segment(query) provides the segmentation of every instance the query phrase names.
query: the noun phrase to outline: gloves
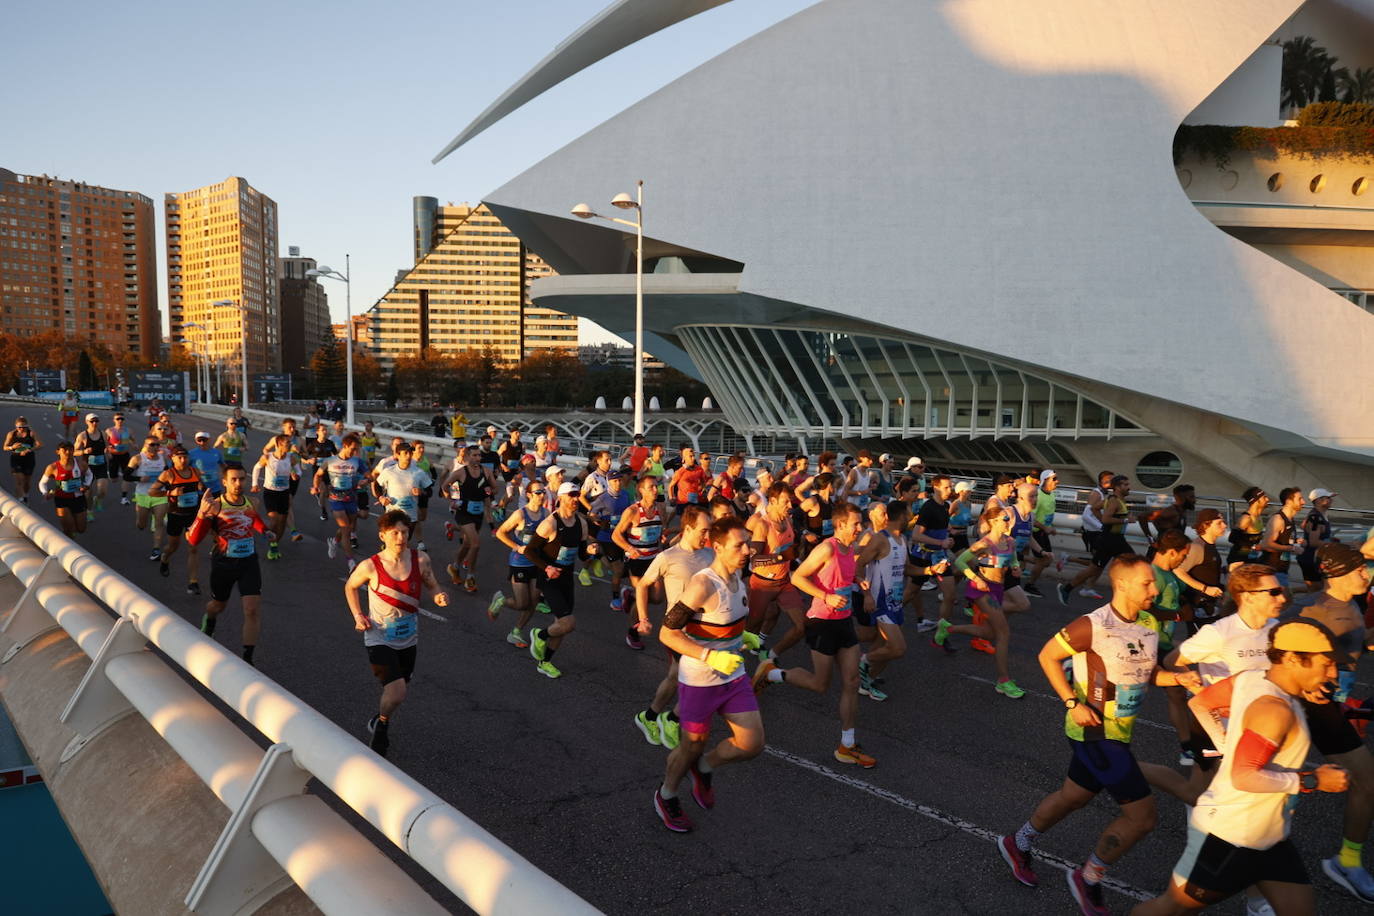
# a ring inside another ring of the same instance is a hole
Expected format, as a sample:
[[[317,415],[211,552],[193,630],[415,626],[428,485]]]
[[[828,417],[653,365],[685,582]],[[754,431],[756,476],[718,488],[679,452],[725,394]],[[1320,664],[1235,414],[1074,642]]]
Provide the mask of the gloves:
[[[748,649],[756,651],[762,646],[762,638],[757,634],[745,629],[741,637],[743,646]]]
[[[735,653],[717,650],[709,650],[704,660],[710,667],[723,675],[730,676],[743,665],[743,657]]]

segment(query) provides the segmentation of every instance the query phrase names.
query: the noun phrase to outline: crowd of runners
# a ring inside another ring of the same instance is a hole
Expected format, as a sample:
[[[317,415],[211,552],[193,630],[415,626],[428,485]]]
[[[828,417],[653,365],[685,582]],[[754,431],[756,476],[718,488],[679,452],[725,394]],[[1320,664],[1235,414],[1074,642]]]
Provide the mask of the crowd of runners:
[[[113,500],[129,505],[163,577],[184,575],[187,594],[201,595],[201,545],[208,543],[208,597],[200,627],[210,636],[237,588],[241,607],[243,657],[251,664],[259,634],[260,546],[271,563],[302,551],[296,495],[303,487],[326,530],[326,558],[346,567],[345,600],[383,694],[367,728],[372,749],[387,754],[390,727],[415,669],[421,601],[427,590],[441,608],[451,601],[434,570],[482,602],[507,643],[530,654],[536,673],[557,679],[575,627],[578,586],[609,579],[612,610],[624,614],[626,648],[642,651],[656,639],[666,656],[664,675],[631,722],[648,743],[668,750],[652,806],[669,831],[692,830],[681,796],[685,779],[698,809],[714,807],[716,771],[759,755],[766,744],[759,698],[769,690],[837,691],[836,762],[867,769],[878,764],[856,739],[861,699],[887,700],[889,674],[920,633],[938,653],[966,647],[989,654],[998,695],[1014,701],[1025,695],[1007,668],[1012,620],[1030,607],[1046,574],[1064,605],[1075,591],[1104,603],[1067,623],[1038,653],[1045,678],[1065,706],[1063,728],[1070,748],[1065,781],[996,844],[1015,881],[1037,887],[1033,841],[1105,790],[1121,809],[1067,883],[1083,914],[1107,914],[1101,884],[1108,869],[1154,828],[1157,790],[1176,797],[1191,809],[1188,839],[1163,896],[1135,908],[1138,914],[1185,913],[1243,893],[1249,913],[1315,913],[1315,898],[1303,860],[1288,838],[1294,803],[1306,792],[1345,792],[1345,817],[1321,871],[1366,904],[1374,902],[1374,879],[1363,866],[1362,848],[1374,815],[1374,764],[1362,732],[1371,710],[1351,698],[1357,660],[1365,650],[1374,531],[1350,544],[1333,538],[1328,490],[1245,491],[1246,511],[1232,524],[1218,509],[1197,509],[1192,487],[1177,487],[1171,505],[1145,512],[1129,500],[1130,478],[1104,470],[1082,509],[1083,558],[1055,541],[1058,477],[1052,468],[997,476],[990,496],[976,505],[973,483],[926,471],[918,457],[898,472],[890,455],[788,455],[777,467],[680,448],[673,454],[639,436],[622,452],[596,451],[578,469],[561,462],[557,431],[486,430],[445,465],[419,439],[381,439],[369,421],[357,430],[307,414],[249,447],[249,423],[236,409],[221,429],[182,434],[168,414],[152,406],[138,435],[124,413],[83,416],[69,397],[59,404],[65,431],[46,465],[36,457],[47,447],[22,416],[4,438],[18,497],[51,499],[65,533],[79,538]],[[1137,761],[1130,748],[1134,721],[1149,685],[1163,688],[1180,749],[1178,761]],[[478,581],[482,547],[508,554],[502,581]],[[726,735],[710,745],[714,717],[724,719]],[[1136,528],[1148,550],[1139,556],[1127,536]],[[358,526],[376,514],[375,534]]]

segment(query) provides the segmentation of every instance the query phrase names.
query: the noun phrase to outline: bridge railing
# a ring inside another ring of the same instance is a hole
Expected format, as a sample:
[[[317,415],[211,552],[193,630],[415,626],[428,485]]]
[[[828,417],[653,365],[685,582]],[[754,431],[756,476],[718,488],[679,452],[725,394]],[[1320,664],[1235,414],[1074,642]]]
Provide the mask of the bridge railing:
[[[445,910],[380,849],[317,796],[304,792],[312,776],[472,909],[482,914],[595,913],[595,909],[415,780],[100,561],[5,491],[0,489],[0,566],[14,575],[25,591],[0,629],[11,646],[0,662],[7,662],[38,637],[61,627],[92,661],[60,719],[76,734],[62,755],[63,763],[79,754],[88,741],[127,714],[140,713],[230,812],[228,822],[184,901],[192,912],[213,914],[252,912],[288,875],[323,912],[340,914],[441,913]],[[211,703],[207,693],[223,703],[272,743],[266,751]],[[143,649],[154,645],[166,659]]]

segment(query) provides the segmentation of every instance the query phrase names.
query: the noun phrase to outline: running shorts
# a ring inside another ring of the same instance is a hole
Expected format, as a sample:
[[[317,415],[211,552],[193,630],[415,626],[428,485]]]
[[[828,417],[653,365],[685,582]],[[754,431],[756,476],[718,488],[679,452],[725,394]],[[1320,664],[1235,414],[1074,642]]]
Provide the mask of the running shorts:
[[[722,716],[757,711],[759,707],[748,677],[740,676],[724,684],[705,686],[696,686],[678,683],[678,715],[682,729],[690,734],[704,737],[709,733],[712,716],[718,713]]]
[[[289,490],[275,490],[263,488],[262,492],[263,502],[266,512],[284,515],[288,513],[291,507],[291,494]]]
[[[653,556],[643,558],[635,558],[625,559],[626,571],[632,578],[642,578],[647,572],[653,560]]]
[[[459,527],[470,525],[475,526],[476,530],[480,531],[483,519],[482,515],[475,515],[462,511],[455,510],[454,514],[455,520],[455,524]]]
[[[835,656],[842,650],[858,645],[858,640],[854,618],[851,616],[840,619],[807,618],[804,630],[804,638],[809,648],[822,655]]]
[[[1300,698],[1300,702],[1304,710],[1313,746],[1325,757],[1349,752],[1363,746],[1364,742],[1344,714],[1342,704],[1334,701],[1320,704],[1312,703]]]
[[[1185,849],[1173,872],[1173,879],[1186,896],[1204,905],[1216,904],[1261,881],[1273,881],[1302,885],[1311,884],[1300,854],[1290,840],[1286,838],[1268,849],[1260,850],[1237,846],[1190,826]]]
[[[169,511],[166,517],[166,532],[169,537],[180,537],[195,523],[196,513],[178,513]]]
[[[214,556],[211,561],[210,580],[211,598],[217,602],[228,602],[233,588],[237,585],[241,597],[259,596],[261,592],[261,572],[256,555],[249,557],[237,558]]]
[[[130,455],[117,453],[112,455],[107,456],[109,472],[109,479],[127,479],[127,468]]]
[[[747,600],[749,611],[749,624],[756,625],[763,620],[767,612],[774,603],[790,617],[802,611],[803,604],[800,592],[786,578],[780,582],[751,575]]]
[[[614,563],[620,563],[626,560],[624,549],[612,541],[598,541],[601,557],[607,561]]]
[[[11,453],[10,458],[10,464],[12,472],[20,474],[32,475],[36,467],[36,457],[31,453],[23,454]]]
[[[557,577],[550,579],[540,575],[540,587],[545,600],[555,617],[560,619],[572,615],[574,611],[574,590],[576,577],[572,567],[555,567],[562,570]]]
[[[1095,554],[1097,545],[1100,540],[1101,531],[1090,531],[1085,529],[1081,531],[1081,537],[1085,550],[1091,555]]]
[[[534,566],[520,566],[510,565],[508,568],[510,581],[514,583],[532,583],[538,581],[538,572]]]
[[[415,666],[417,645],[412,645],[403,649],[398,649],[385,645],[366,646],[370,666],[374,675],[384,688],[387,684],[403,678],[407,683],[411,680]]]
[[[1124,535],[1101,532],[1097,539],[1092,559],[1093,564],[1099,568],[1106,568],[1111,560],[1123,554],[1134,554]]]
[[[990,597],[999,605],[1003,602],[1005,591],[1003,583],[987,582],[988,591],[984,592],[976,588],[972,581],[966,581],[965,596],[968,600],[975,602],[982,597]]]
[[[88,463],[87,467],[91,474],[93,480],[110,479],[115,475],[112,466],[107,457],[107,460],[98,464],[92,464]]]
[[[55,495],[53,500],[55,509],[66,510],[75,514],[80,514],[88,511],[88,505],[85,493],[74,497]]]
[[[135,505],[140,508],[154,508],[160,506],[165,506],[168,502],[167,497],[153,497],[145,493],[135,493]]]
[[[357,501],[353,499],[347,500],[337,500],[332,497],[328,499],[328,507],[331,512],[342,512],[351,517],[358,515],[358,505]]]
[[[1067,773],[1068,778],[1086,790],[1095,794],[1105,789],[1120,806],[1150,796],[1151,790],[1128,744],[1108,739],[1080,741],[1069,739],[1073,754]]]
[[[1051,541],[1049,535],[1042,530],[1037,529],[1033,532],[1032,537],[1036,544],[1040,546],[1042,550],[1048,552],[1052,551]]]

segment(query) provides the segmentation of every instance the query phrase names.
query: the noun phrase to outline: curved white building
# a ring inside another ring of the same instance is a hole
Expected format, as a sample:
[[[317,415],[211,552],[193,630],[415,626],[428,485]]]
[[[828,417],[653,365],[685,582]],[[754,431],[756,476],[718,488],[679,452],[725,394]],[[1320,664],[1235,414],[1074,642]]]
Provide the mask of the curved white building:
[[[1374,317],[1359,304],[1374,285],[1374,212],[1358,178],[1374,179],[1374,159],[1341,161],[1341,177],[1302,197],[1320,163],[1239,157],[1227,166],[1171,160],[1172,137],[1192,111],[1263,111],[1268,92],[1277,124],[1277,71],[1262,47],[1302,6],[1300,0],[1172,0],[1106,4],[1091,0],[950,0],[824,0],[729,50],[587,133],[485,198],[494,213],[559,272],[535,285],[537,302],[633,337],[633,236],[568,215],[572,203],[606,200],[642,178],[646,184],[646,349],[707,381],[732,423],[762,450],[840,439],[966,471],[1041,463],[1083,480],[1103,466],[1138,476],[1147,490],[1185,479],[1208,493],[1237,493],[1249,484],[1332,488],[1356,505],[1373,505],[1374,423]],[[607,9],[480,116],[450,150],[545,88],[626,44],[716,3],[622,1]],[[1326,7],[1374,29],[1370,4],[1329,2]],[[1291,200],[1266,189],[1269,176],[1288,171]]]

